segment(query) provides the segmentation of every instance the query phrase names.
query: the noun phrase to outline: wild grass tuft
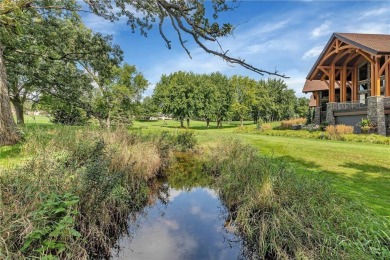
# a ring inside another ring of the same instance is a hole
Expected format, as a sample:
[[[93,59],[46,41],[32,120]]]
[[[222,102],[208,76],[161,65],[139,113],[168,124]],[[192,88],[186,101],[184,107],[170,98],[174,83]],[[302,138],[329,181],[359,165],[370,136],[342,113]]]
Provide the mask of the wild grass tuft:
[[[353,134],[354,130],[354,127],[341,124],[339,125],[330,125],[326,127],[325,131],[327,135],[328,139],[335,140],[341,140],[345,134]]]
[[[280,128],[283,129],[290,129],[294,126],[307,124],[306,123],[307,119],[305,118],[297,118],[293,119],[285,120],[281,121],[281,125]]]

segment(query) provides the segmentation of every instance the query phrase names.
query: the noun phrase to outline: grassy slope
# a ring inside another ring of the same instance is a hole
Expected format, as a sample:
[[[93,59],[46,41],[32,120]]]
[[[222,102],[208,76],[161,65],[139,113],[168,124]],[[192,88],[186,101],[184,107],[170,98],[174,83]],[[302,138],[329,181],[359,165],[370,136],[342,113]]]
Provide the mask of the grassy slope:
[[[297,171],[301,173],[309,173],[314,174],[320,172],[325,173],[337,188],[350,197],[354,197],[361,201],[368,207],[372,209],[378,214],[386,216],[390,216],[390,175],[390,166],[389,162],[390,154],[390,148],[385,145],[380,145],[364,143],[340,142],[335,141],[286,137],[269,136],[246,134],[239,134],[247,142],[259,147],[261,153],[286,160],[296,165]],[[215,140],[215,138],[220,138],[239,135],[233,133],[239,123],[238,122],[224,123],[224,129],[216,129],[215,123],[211,123],[210,129],[207,129],[204,122],[195,121],[191,121],[191,129],[195,130],[200,140],[205,141]],[[153,131],[173,130],[179,128],[179,122],[171,120],[167,120],[165,125],[163,121],[143,122],[135,122],[132,129],[146,132]],[[17,159],[20,152],[20,145],[10,147],[4,147],[0,148],[0,166],[14,162]],[[48,124],[48,119],[37,117],[37,123],[42,124]],[[34,124],[28,122],[27,127]],[[249,125],[252,122],[245,122]]]

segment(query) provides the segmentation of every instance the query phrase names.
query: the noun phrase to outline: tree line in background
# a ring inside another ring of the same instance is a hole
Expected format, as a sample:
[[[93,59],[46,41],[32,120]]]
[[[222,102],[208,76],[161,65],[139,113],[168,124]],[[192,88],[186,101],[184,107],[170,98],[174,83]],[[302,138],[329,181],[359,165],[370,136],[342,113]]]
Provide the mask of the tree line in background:
[[[293,90],[289,89],[284,81],[280,79],[270,79],[257,81],[248,77],[234,75],[230,78],[220,73],[200,74],[179,71],[169,75],[163,75],[161,79],[157,84],[152,97],[144,99],[140,112],[145,118],[154,117],[160,113],[171,116],[180,121],[182,128],[185,120],[189,128],[191,119],[204,120],[208,128],[210,121],[217,121],[217,127],[222,127],[222,120],[240,120],[242,125],[244,120],[253,120],[256,124],[258,120],[267,121],[275,121],[297,117],[305,117],[308,112],[308,98],[297,98]]]

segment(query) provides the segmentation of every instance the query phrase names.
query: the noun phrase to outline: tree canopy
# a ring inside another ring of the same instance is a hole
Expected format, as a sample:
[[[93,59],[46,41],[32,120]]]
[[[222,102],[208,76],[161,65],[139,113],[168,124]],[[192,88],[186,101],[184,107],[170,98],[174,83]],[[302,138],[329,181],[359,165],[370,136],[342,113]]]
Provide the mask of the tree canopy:
[[[15,143],[19,138],[11,113],[8,89],[21,94],[20,87],[31,92],[36,87],[49,86],[44,83],[36,84],[37,79],[27,79],[22,75],[14,75],[9,78],[10,82],[7,82],[7,71],[8,63],[14,58],[16,63],[24,56],[33,65],[31,69],[35,69],[36,75],[45,75],[40,68],[47,67],[47,62],[56,61],[67,64],[72,63],[75,73],[79,67],[79,64],[83,64],[84,69],[92,68],[96,71],[104,62],[116,60],[109,53],[115,53],[115,50],[103,50],[108,56],[102,55],[102,60],[96,59],[92,63],[89,55],[97,51],[93,46],[111,48],[110,44],[91,44],[91,39],[107,41],[104,37],[89,33],[89,39],[85,28],[80,24],[79,12],[90,12],[112,21],[125,17],[130,28],[133,32],[138,31],[145,37],[153,27],[157,27],[168,48],[172,48],[172,41],[168,38],[163,25],[167,23],[176,33],[181,46],[191,58],[191,54],[186,44],[189,40],[194,42],[206,52],[219,57],[231,64],[237,64],[257,73],[285,77],[277,71],[272,72],[258,68],[250,64],[246,63],[244,59],[232,57],[219,43],[218,39],[231,34],[234,28],[231,24],[218,22],[218,15],[236,8],[236,1],[214,0],[207,3],[203,0],[171,0],[137,1],[131,0],[93,1],[85,0],[84,3],[74,0],[3,0],[0,4],[0,127],[0,145]],[[24,93],[21,98],[12,98],[16,103],[24,101]],[[8,86],[11,82],[18,88],[9,88]],[[215,49],[209,46],[208,42],[215,43]],[[79,46],[89,46],[90,49],[80,49]],[[25,73],[34,74],[31,70],[27,69]],[[109,71],[100,69],[100,73]],[[55,85],[60,85],[57,81]]]

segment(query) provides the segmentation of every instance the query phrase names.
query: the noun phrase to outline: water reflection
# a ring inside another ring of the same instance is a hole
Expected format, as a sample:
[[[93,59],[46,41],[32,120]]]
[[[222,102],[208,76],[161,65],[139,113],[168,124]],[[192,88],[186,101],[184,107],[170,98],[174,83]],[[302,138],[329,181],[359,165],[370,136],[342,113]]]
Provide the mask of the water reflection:
[[[135,223],[130,223],[131,231],[130,229],[131,238],[125,236],[119,240],[119,250],[113,251],[113,259],[129,259],[133,260],[144,259],[217,259],[238,259],[242,258],[243,245],[239,238],[231,232],[228,232],[224,226],[227,213],[221,204],[216,193],[212,190],[207,188],[195,188],[177,189],[171,188],[168,193],[169,199],[169,203],[160,200],[145,210],[145,214],[138,216]]]

